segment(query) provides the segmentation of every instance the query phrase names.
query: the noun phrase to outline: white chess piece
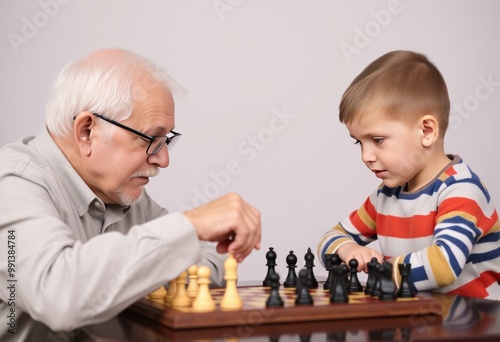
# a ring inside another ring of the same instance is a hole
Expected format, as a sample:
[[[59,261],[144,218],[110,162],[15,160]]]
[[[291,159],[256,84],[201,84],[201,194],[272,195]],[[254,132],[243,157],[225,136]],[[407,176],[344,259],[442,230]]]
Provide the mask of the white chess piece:
[[[173,299],[172,300],[172,307],[189,307],[191,303],[191,300],[187,293],[186,288],[186,282],[187,272],[184,271],[177,277],[176,282],[177,286],[175,287],[177,288],[176,293]]]
[[[226,289],[220,305],[222,310],[238,310],[243,307],[243,303],[238,293],[236,281],[237,279],[237,270],[238,264],[235,258],[230,253],[227,259],[224,264],[225,266],[225,271]]]
[[[188,296],[190,297],[192,302],[196,297],[199,289],[198,281],[198,277],[197,273],[198,271],[198,267],[197,265],[193,265],[188,269],[188,273],[189,283],[187,289]]]
[[[156,290],[150,293],[149,296],[150,299],[160,299],[164,298],[167,293],[167,292],[164,286],[163,285]]]
[[[209,287],[210,281],[210,269],[206,266],[200,266],[198,269],[198,282],[199,288],[198,293],[192,305],[192,312],[210,312],[215,310],[215,303],[210,293]]]

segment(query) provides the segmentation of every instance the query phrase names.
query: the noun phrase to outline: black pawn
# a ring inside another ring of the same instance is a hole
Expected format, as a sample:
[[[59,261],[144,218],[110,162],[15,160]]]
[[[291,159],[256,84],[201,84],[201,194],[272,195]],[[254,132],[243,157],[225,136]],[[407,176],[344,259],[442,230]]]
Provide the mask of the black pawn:
[[[399,271],[401,276],[401,284],[399,289],[397,293],[397,296],[401,298],[411,298],[415,297],[415,293],[412,288],[409,282],[409,277],[411,269],[411,264],[409,263],[405,263],[407,264],[398,264]]]
[[[299,285],[297,289],[298,291],[297,296],[295,302],[296,305],[313,305],[313,299],[309,292],[309,290],[307,284],[307,280],[308,276],[307,271],[306,269],[302,269],[299,273]]]
[[[349,266],[350,278],[348,288],[348,292],[351,293],[358,292],[362,292],[363,288],[358,278],[357,273],[357,268],[359,264],[357,260],[352,258],[349,262]]]
[[[271,286],[270,294],[266,302],[266,307],[280,307],[284,306],[284,302],[280,296],[279,291],[280,284],[279,279],[279,275],[276,273],[272,273],[269,278],[270,278]]]
[[[373,285],[371,289],[370,294],[373,297],[378,297],[380,294],[380,274],[379,276],[381,264],[377,261],[373,266],[373,274],[374,280]]]
[[[335,266],[340,266],[342,263],[342,261],[339,255],[337,254],[333,254],[330,256],[331,260],[331,270],[332,276],[330,290],[330,296],[333,292],[336,284],[337,278],[334,273],[334,271],[333,271]]]
[[[328,276],[324,284],[323,283],[323,288],[326,290],[330,290],[333,284],[333,277],[332,260],[333,254],[325,254],[324,259],[325,257],[325,268],[328,272]]]
[[[305,266],[307,273],[307,280],[308,288],[312,289],[316,289],[319,285],[314,275],[313,269],[315,265],[314,264],[314,259],[315,259],[314,255],[311,251],[311,248],[308,248],[308,250],[304,257],[305,261]]]
[[[348,303],[348,296],[344,280],[348,272],[348,267],[344,264],[340,265],[334,265],[333,270],[335,279],[334,282],[334,287],[331,292],[330,299],[330,303]]]
[[[377,262],[377,258],[373,257],[370,262],[369,261],[367,265],[368,271],[368,275],[367,282],[365,288],[365,294],[370,295],[373,287],[375,283],[376,279],[375,269],[375,265],[378,261]]]
[[[379,299],[385,301],[396,300],[396,287],[393,280],[392,275],[393,268],[392,263],[388,262],[384,262],[386,263],[382,264],[379,270],[380,288],[380,292]]]
[[[266,253],[266,257],[267,261],[266,265],[268,268],[266,276],[263,282],[263,286],[267,286],[267,287],[271,286],[270,276],[272,273],[276,273],[275,271],[276,261],[277,255],[273,247],[269,247],[269,251]]]
[[[297,258],[293,251],[290,251],[286,258],[286,261],[288,270],[288,274],[286,279],[284,283],[284,287],[286,288],[290,288],[298,286],[297,285],[297,277],[295,269],[297,266],[296,267],[297,262]]]

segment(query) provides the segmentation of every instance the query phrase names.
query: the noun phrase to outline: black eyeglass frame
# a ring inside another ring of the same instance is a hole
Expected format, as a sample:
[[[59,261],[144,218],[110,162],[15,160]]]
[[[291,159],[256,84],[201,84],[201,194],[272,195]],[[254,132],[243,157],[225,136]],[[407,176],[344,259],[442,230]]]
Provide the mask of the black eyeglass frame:
[[[150,142],[146,150],[146,155],[156,155],[166,143],[168,150],[172,148],[181,135],[182,134],[174,131],[168,132],[174,135],[172,136],[151,136],[136,130],[132,128],[122,124],[121,123],[102,115],[97,113],[92,113],[93,115],[119,127],[137,135],[146,140]],[[165,139],[163,143],[160,143],[155,147],[151,153],[149,151],[153,144],[158,138],[163,138]]]

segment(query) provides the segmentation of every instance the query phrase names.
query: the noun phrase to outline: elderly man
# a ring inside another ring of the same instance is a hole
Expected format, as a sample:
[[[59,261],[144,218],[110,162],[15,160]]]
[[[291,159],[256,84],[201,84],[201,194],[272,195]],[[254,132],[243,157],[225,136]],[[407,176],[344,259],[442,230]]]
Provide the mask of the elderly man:
[[[174,131],[174,102],[172,94],[175,84],[164,71],[142,56],[121,49],[104,49],[96,52],[66,67],[57,79],[47,106],[47,124],[36,137],[28,137],[0,148],[0,243],[0,312],[26,313],[55,330],[69,330],[109,319],[143,296],[169,281],[193,264],[210,265],[215,283],[221,281],[223,269],[221,253],[232,253],[240,263],[253,249],[260,249],[260,213],[235,194],[229,194],[189,211],[169,213],[150,198],[144,189],[149,180],[169,164],[169,150],[181,135]]]

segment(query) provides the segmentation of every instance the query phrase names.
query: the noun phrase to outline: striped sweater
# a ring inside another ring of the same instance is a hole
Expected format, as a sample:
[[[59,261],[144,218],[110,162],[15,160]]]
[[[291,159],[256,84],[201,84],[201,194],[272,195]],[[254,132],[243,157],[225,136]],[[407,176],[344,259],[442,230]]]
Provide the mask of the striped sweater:
[[[384,258],[394,263],[411,263],[410,284],[418,291],[433,291],[500,300],[500,222],[487,190],[478,177],[459,157],[455,156],[453,160],[447,168],[425,187],[415,192],[404,192],[403,187],[389,188],[382,185],[370,195],[361,207],[323,236],[318,246],[318,254],[323,262],[325,253],[334,253],[342,244],[353,241],[363,246],[377,239]],[[394,278],[397,285],[400,277],[395,266]]]

